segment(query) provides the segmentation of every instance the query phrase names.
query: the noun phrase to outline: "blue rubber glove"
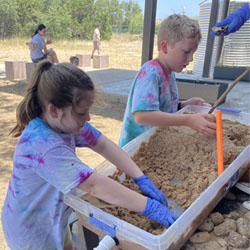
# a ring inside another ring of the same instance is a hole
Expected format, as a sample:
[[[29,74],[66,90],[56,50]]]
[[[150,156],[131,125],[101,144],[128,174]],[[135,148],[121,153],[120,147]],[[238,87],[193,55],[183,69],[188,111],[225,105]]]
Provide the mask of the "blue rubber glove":
[[[163,204],[163,205],[168,206],[168,204],[167,200],[165,196],[160,190],[156,188],[152,181],[145,175],[135,178],[133,178],[134,182],[138,185],[143,194],[144,194],[158,201]]]
[[[249,4],[247,3],[245,3],[242,7],[229,15],[222,21],[216,24],[215,26],[218,27],[226,25],[228,25],[227,31],[221,35],[227,35],[231,33],[235,32],[240,29],[241,26],[248,20],[250,15]],[[218,35],[214,32],[209,33],[214,36]]]
[[[147,201],[145,209],[141,212],[138,212],[142,214],[143,214],[150,219],[162,224],[167,228],[171,225],[176,221],[178,217],[170,211],[168,207],[163,205],[159,202],[150,198],[147,198]]]

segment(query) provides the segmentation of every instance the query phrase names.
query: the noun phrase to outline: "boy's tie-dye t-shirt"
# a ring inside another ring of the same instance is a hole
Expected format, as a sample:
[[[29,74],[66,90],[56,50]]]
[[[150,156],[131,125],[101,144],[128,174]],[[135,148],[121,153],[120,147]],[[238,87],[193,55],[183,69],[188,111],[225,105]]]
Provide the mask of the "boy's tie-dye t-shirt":
[[[92,174],[93,170],[87,166],[76,156],[75,147],[94,147],[102,134],[87,122],[78,135],[57,133],[44,123],[39,117],[30,122],[23,132],[21,136],[15,151],[13,171],[10,181],[6,199],[2,211],[2,225],[5,237],[9,247],[13,250],[59,250],[63,248],[68,218],[72,211],[70,207],[66,206],[63,202],[64,195],[75,188]]]
[[[174,72],[168,75],[161,66],[158,59],[154,59],[145,63],[140,70],[135,78],[131,88],[123,120],[123,123],[119,142],[119,146],[123,146],[153,126],[145,126],[136,122],[134,118],[134,113],[137,111],[160,111],[164,112],[173,113],[177,111],[178,105],[178,91],[175,79]]]

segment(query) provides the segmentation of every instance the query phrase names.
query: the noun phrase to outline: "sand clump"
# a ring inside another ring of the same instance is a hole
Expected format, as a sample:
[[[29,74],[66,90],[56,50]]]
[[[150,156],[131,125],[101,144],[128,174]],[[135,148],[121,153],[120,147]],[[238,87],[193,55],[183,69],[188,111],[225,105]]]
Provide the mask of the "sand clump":
[[[197,133],[188,128],[172,127],[166,128],[158,128],[150,138],[148,142],[143,142],[132,158],[146,175],[149,176],[156,186],[169,198],[173,200],[185,211],[217,177],[217,151],[216,138],[207,137]],[[228,167],[231,163],[250,142],[249,126],[227,120],[223,120],[223,138],[224,168]],[[153,234],[160,234],[165,230],[163,226],[148,219],[144,216],[128,210],[109,205],[105,206],[102,202],[102,209],[107,212],[140,228]],[[122,184],[134,190],[140,192],[137,186],[131,178],[126,177]]]

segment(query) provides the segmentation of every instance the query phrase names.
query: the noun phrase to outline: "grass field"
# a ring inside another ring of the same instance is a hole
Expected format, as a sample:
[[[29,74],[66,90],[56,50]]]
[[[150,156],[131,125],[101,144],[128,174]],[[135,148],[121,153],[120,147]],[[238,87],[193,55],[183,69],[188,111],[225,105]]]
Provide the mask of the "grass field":
[[[138,70],[141,65],[142,39],[142,35],[118,34],[113,34],[113,35],[110,41],[102,41],[102,54],[109,54],[110,68],[116,68],[134,70]],[[69,62],[70,56],[74,56],[76,54],[80,54],[91,53],[92,49],[92,41],[80,40],[55,40],[52,44],[47,46],[49,48],[53,48],[56,52],[58,56],[60,62]],[[24,44],[30,40],[29,38],[13,38],[15,39],[0,40],[0,64],[4,64],[4,61],[9,60],[23,60],[30,61],[29,48]],[[157,57],[158,54],[156,42],[158,37],[155,37],[155,41],[153,54],[153,58]],[[193,64],[191,63],[188,68],[191,69],[193,68]]]
[[[139,69],[141,62],[142,40],[139,36],[124,34],[118,35],[113,35],[110,41],[102,41],[102,54],[108,54],[110,61],[110,68],[135,69]],[[76,54],[80,54],[91,53],[92,49],[92,41],[80,40],[56,40],[51,44],[46,47],[53,48],[56,52],[58,56],[60,62],[69,62],[70,56],[74,56]],[[24,44],[30,40],[29,38],[13,38],[15,39],[4,40],[0,41],[0,64],[3,64],[7,60],[25,60],[30,61],[29,48]]]

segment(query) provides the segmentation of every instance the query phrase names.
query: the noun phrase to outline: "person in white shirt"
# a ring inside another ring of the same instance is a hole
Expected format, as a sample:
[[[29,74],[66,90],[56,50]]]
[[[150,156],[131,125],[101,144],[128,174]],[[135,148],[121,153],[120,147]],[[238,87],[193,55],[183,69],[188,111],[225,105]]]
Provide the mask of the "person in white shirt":
[[[93,48],[92,52],[91,59],[93,59],[93,56],[96,50],[97,50],[98,55],[99,55],[101,50],[101,46],[100,35],[101,25],[97,25],[95,31],[94,29],[93,40]]]

